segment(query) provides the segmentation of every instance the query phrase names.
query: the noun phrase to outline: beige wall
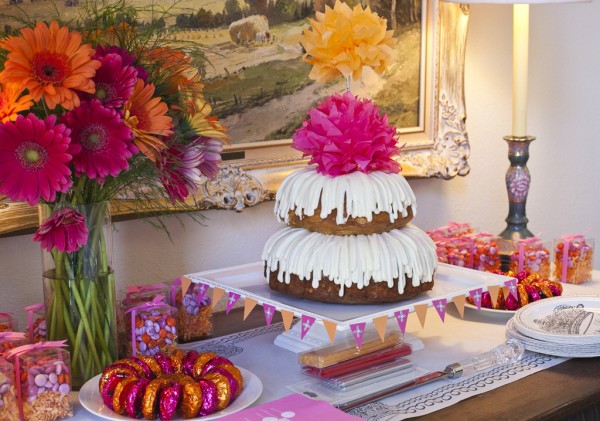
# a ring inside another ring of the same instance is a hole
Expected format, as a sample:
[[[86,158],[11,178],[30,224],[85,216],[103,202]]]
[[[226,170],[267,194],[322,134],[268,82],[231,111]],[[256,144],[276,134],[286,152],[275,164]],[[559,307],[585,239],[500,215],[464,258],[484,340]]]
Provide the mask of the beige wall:
[[[600,240],[600,172],[596,169],[600,160],[600,43],[600,1],[588,4],[544,5],[531,7],[530,93],[529,132],[539,138],[531,147],[530,168],[533,178],[528,207],[531,230],[549,239],[563,233],[584,232]],[[417,224],[426,230],[438,226],[449,220],[468,221],[479,228],[496,233],[503,230],[507,209],[504,175],[508,165],[506,144],[501,138],[511,132],[511,10],[509,6],[475,5],[472,9],[468,40],[465,82],[469,132],[472,150],[470,162],[472,168],[469,176],[450,181],[434,180],[410,181],[418,198]],[[173,243],[162,233],[139,221],[118,223],[115,235],[115,257],[118,288],[128,284],[167,281],[181,274],[256,261],[268,236],[278,228],[272,213],[272,204],[267,203],[239,214],[226,211],[206,211],[206,227],[189,222],[182,228],[174,217],[169,222]],[[40,251],[28,236],[0,239],[0,311],[19,311],[22,306],[42,300]],[[596,253],[596,267],[600,268],[600,253]]]

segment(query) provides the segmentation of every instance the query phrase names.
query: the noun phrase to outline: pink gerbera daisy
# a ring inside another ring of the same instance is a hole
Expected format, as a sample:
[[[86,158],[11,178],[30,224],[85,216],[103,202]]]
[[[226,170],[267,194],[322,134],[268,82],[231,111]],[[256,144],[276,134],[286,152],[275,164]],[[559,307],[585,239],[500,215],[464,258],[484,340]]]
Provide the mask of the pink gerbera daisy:
[[[138,73],[137,77],[145,81],[148,79],[148,74],[144,67],[140,65],[135,66],[136,57],[125,49],[121,48],[117,46],[106,46],[98,45],[96,48],[96,53],[93,59],[101,60],[101,58],[109,54],[117,54],[121,56],[123,66],[134,66]]]
[[[100,58],[101,65],[93,79],[95,83],[96,89],[94,94],[88,95],[88,97],[96,98],[101,101],[103,105],[113,108],[119,108],[128,100],[132,93],[137,79],[137,71],[133,66],[125,65],[121,56],[117,54],[111,53]]]
[[[86,226],[84,216],[71,208],[61,208],[54,211],[47,220],[42,223],[34,235],[33,240],[41,243],[41,247],[45,250],[49,252],[55,247],[57,251],[70,253],[78,250],[86,243],[88,236],[88,230]]]
[[[0,126],[0,193],[6,194],[11,200],[20,201],[26,201],[30,205],[36,205],[42,197],[45,201],[54,201],[58,192],[65,192],[72,186],[71,173],[68,166],[72,158],[69,148],[70,140],[70,131],[62,124],[56,124],[56,118],[53,114],[43,121],[30,113],[27,117],[19,116],[15,122],[6,122]],[[73,151],[77,151],[77,147],[73,147]]]
[[[117,176],[121,171],[129,168],[128,160],[138,150],[133,144],[133,135],[131,129],[127,127],[115,109],[104,107],[97,99],[84,103],[79,107],[65,114],[62,121],[72,130],[72,138],[73,158],[77,175],[85,174],[92,179],[103,179],[108,176]],[[75,148],[79,148],[79,152],[75,152]]]
[[[215,178],[218,171],[218,164],[221,159],[222,143],[218,140],[199,137],[189,144],[183,147],[172,146],[162,153],[160,159],[157,163],[158,168],[162,172],[161,180],[172,201],[183,201],[190,193],[197,191],[197,184],[201,179],[202,174],[210,178]]]

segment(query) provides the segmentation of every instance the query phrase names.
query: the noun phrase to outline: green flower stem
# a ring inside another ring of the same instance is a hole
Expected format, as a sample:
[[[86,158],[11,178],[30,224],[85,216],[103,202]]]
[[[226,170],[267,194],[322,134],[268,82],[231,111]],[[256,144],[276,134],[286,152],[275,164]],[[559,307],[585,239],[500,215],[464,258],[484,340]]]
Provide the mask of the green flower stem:
[[[80,311],[81,320],[80,323],[83,323],[86,335],[90,338],[94,338],[93,337],[90,326],[84,311],[84,306],[79,293],[78,289],[76,287],[72,289],[75,300]],[[98,354],[96,348],[92,346],[91,349],[94,360],[100,367],[100,362]],[[80,344],[75,344],[76,347]]]

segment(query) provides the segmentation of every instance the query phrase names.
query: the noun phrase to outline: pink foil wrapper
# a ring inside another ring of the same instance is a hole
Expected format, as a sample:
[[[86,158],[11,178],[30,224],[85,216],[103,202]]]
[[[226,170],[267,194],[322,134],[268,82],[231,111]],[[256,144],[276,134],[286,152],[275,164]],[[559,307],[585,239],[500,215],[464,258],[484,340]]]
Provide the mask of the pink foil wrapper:
[[[174,369],[173,368],[169,357],[163,352],[158,352],[154,357],[156,361],[159,365],[161,369],[164,374],[170,374],[174,373]]]
[[[159,413],[161,421],[167,421],[172,419],[175,414],[178,405],[181,398],[181,393],[182,387],[178,382],[174,382],[169,385],[163,388],[160,393],[159,406]]]
[[[204,380],[201,380],[198,382],[201,388],[203,400],[201,408],[198,415],[201,416],[206,416],[214,413],[217,407],[218,403],[218,394],[216,386],[212,382]]]
[[[188,375],[193,377],[193,369],[194,363],[196,360],[199,354],[196,350],[190,350],[185,356],[182,363],[183,371],[184,374]]]
[[[223,357],[218,356],[213,358],[203,367],[201,375],[203,376],[210,372],[212,372],[216,367],[227,364],[232,365],[234,364],[229,360],[228,359]]]
[[[232,376],[230,372],[220,367],[216,367],[212,372],[218,373],[224,376],[228,379],[230,385],[231,391],[231,400],[233,401],[237,395],[238,385],[237,380]]]
[[[141,409],[143,396],[146,388],[149,382],[147,379],[141,378],[136,383],[132,385],[126,397],[125,406],[126,411],[129,417],[135,418],[139,418],[142,414]]]

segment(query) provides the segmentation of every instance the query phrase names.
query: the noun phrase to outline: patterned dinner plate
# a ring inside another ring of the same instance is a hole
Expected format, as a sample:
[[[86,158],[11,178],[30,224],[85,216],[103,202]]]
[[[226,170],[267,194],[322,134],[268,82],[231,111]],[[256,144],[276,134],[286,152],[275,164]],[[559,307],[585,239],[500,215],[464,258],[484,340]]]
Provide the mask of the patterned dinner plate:
[[[531,303],[518,310],[514,317],[514,326],[521,333],[529,337],[549,342],[571,344],[575,345],[588,344],[593,345],[600,344],[600,296],[570,296],[568,297],[558,297],[550,298]]]

